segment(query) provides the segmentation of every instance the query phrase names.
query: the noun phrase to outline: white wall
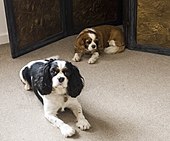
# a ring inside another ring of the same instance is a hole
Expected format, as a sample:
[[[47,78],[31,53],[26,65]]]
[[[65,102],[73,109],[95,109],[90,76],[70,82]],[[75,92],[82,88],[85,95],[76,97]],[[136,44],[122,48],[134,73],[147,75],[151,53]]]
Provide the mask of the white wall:
[[[8,35],[7,27],[5,13],[4,9],[4,5],[3,0],[0,0],[0,44],[4,44],[9,42]]]

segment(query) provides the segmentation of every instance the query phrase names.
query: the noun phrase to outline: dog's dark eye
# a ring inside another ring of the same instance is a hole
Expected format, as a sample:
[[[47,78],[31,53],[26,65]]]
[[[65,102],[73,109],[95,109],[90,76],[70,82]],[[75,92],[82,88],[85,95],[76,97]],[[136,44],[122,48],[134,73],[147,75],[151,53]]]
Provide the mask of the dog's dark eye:
[[[86,40],[86,43],[89,44],[92,42],[90,40]]]
[[[59,72],[59,70],[54,68],[52,69],[51,70],[51,74],[54,75],[58,74]]]
[[[98,39],[97,40],[96,38],[95,43],[98,44]]]

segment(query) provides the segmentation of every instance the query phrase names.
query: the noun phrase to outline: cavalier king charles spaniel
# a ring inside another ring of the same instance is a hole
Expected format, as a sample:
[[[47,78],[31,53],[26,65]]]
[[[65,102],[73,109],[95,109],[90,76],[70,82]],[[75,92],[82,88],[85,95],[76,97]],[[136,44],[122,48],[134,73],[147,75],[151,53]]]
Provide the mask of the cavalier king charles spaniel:
[[[78,102],[77,97],[81,92],[84,86],[84,81],[77,67],[75,66],[70,62],[62,60],[56,59],[48,59],[44,60],[38,60],[30,62],[26,65],[20,70],[20,78],[24,85],[25,90],[33,90],[35,94],[42,103],[43,105],[45,118],[55,126],[59,128],[61,132],[65,137],[69,137],[75,134],[75,129],[74,129],[70,126],[57,117],[57,115],[60,110],[64,111],[65,108],[69,108],[73,112],[77,119],[77,121],[76,126],[83,130],[89,129],[91,126],[84,116],[82,110],[81,104]]]
[[[91,56],[89,60],[88,61],[89,64],[93,64],[94,63],[98,60],[99,56],[100,53],[104,52],[110,54],[120,53],[120,52],[124,51],[125,47],[124,42],[124,38],[123,31],[119,27],[108,25],[102,25],[100,26],[93,27],[91,28],[87,28],[81,31],[77,37],[76,38],[74,47],[75,51],[75,52],[74,56],[72,60],[78,62],[80,61],[82,56],[85,54],[90,54]]]

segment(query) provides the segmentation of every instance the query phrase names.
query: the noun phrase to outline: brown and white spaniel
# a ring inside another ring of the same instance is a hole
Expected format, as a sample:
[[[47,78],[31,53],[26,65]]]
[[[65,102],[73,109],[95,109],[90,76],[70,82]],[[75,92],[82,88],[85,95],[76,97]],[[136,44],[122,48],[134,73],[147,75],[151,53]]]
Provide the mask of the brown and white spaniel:
[[[99,56],[100,53],[104,52],[109,54],[114,53],[112,54],[118,53],[124,51],[125,47],[124,42],[124,35],[122,29],[116,26],[106,25],[101,25],[103,26],[98,26],[90,28],[87,28],[80,32],[75,41],[75,45],[74,46],[75,52],[74,56],[72,60],[77,62],[81,60],[81,57],[85,54],[91,54],[91,56],[89,60],[88,61],[89,64],[93,64],[94,63],[98,60]]]

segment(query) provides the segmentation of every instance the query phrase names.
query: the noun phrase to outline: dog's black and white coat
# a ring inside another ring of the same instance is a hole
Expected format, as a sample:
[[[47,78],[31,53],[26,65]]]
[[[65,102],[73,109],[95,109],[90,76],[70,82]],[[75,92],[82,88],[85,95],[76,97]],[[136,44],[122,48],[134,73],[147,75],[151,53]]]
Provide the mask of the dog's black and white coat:
[[[64,111],[64,108],[68,108],[72,110],[77,119],[77,123],[76,124],[81,130],[85,130],[90,128],[90,124],[89,123],[85,118],[82,111],[82,108],[76,97],[80,94],[84,86],[83,79],[77,67],[75,66],[71,63],[67,61],[56,59],[50,59],[48,60],[39,60],[33,61],[24,66],[20,71],[20,78],[23,83],[24,83],[25,87],[26,90],[30,90],[32,89],[38,98],[43,104],[45,117],[55,126],[59,128],[61,132],[65,137],[69,137],[75,134],[75,129],[74,129],[70,126],[57,117],[57,112],[60,110]]]

